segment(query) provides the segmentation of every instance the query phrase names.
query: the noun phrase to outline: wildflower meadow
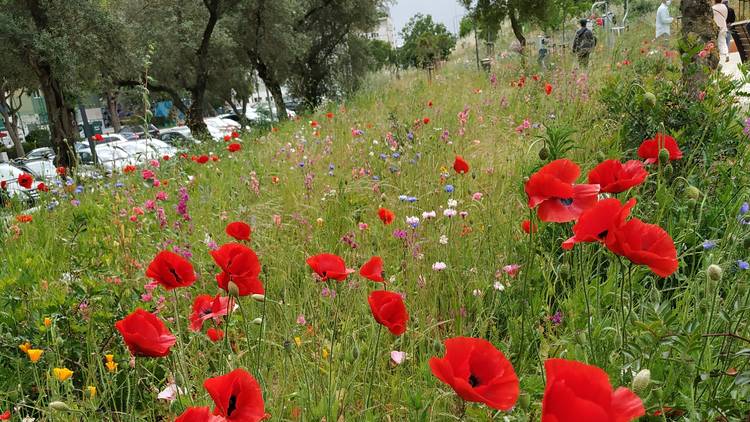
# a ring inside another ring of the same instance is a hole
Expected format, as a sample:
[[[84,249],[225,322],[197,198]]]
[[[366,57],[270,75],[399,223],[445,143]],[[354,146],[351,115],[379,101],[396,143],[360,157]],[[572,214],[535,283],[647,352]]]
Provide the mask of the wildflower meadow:
[[[747,420],[750,411],[749,322],[750,196],[744,111],[737,99],[738,83],[712,73],[697,99],[690,96],[679,71],[686,52],[651,43],[646,33],[635,29],[619,37],[613,47],[598,46],[584,71],[566,51],[551,53],[549,70],[517,55],[501,53],[489,72],[477,71],[469,48],[460,48],[430,75],[420,70],[372,73],[355,96],[262,132],[235,133],[223,142],[206,141],[177,156],[95,179],[83,178],[65,167],[41,193],[41,204],[33,213],[13,204],[0,228],[0,419],[17,421],[400,421],[501,420],[512,421]]]

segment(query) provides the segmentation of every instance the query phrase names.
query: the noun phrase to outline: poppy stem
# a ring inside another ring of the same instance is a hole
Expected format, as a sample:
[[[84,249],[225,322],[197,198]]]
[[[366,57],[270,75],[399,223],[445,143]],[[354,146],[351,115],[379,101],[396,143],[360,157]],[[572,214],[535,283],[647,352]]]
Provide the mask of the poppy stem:
[[[182,364],[183,360],[183,356],[182,353],[184,349],[184,345],[181,340],[182,336],[179,320],[179,297],[176,289],[173,290],[174,300],[174,317],[177,334],[177,344],[178,362],[176,363],[174,368],[175,372],[175,383],[177,386],[176,390],[179,397],[179,388],[180,384],[184,385],[188,384],[185,368]],[[188,394],[191,405],[194,404],[192,396]],[[182,379],[181,382],[178,382],[177,375],[179,374]],[[177,372],[178,366],[182,373]]]
[[[374,376],[374,372],[375,362],[378,356],[380,339],[382,329],[382,325],[379,323],[375,340],[374,352],[372,356],[370,364],[370,368],[368,371],[369,375],[368,380],[368,387],[365,405],[365,412],[369,412],[369,406]]]
[[[335,296],[331,294],[331,307],[329,311],[329,319],[332,323],[332,329],[330,346],[330,350],[328,355],[329,367],[328,392],[328,414],[332,420],[337,419],[331,414],[332,408],[332,402],[334,391],[332,391],[333,387],[334,351],[337,332],[337,317],[338,315]]]
[[[224,342],[225,344],[225,348],[231,355],[232,351],[229,345],[230,323],[230,319],[234,309],[234,305],[233,301],[236,299],[230,295],[228,303],[226,319],[226,326]],[[229,359],[223,359],[227,366],[229,365]],[[228,373],[228,367],[227,370]]]

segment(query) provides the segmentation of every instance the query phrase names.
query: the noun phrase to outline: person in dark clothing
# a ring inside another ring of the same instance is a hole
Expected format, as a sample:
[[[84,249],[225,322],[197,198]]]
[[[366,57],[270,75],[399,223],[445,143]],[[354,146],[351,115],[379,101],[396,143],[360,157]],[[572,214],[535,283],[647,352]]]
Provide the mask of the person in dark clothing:
[[[597,42],[593,32],[587,28],[588,19],[581,19],[579,23],[581,27],[576,33],[574,40],[572,49],[573,53],[577,55],[579,62],[580,67],[587,67],[588,65],[590,53],[595,47]]]
[[[732,24],[736,22],[736,14],[734,9],[729,6],[729,0],[723,0],[723,2],[726,6],[728,10],[726,21],[728,29],[726,37],[727,41],[727,46],[729,47],[731,43],[732,35],[733,31]]]

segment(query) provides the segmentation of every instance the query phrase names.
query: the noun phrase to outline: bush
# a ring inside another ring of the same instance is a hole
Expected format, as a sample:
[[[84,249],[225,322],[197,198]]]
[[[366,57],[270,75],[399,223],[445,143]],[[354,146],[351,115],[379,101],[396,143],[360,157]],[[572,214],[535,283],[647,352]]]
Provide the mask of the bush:
[[[42,147],[53,147],[49,131],[45,129],[32,129],[26,136],[26,143],[29,145],[33,145],[32,149]],[[23,147],[26,148],[26,146]]]

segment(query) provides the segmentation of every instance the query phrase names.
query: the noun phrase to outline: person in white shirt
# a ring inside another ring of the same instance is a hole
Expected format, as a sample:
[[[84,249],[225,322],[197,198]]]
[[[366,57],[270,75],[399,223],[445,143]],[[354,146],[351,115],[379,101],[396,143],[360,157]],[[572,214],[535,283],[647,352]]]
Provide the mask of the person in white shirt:
[[[727,38],[728,27],[727,26],[728,10],[727,6],[722,3],[722,0],[714,0],[714,5],[712,5],[714,21],[719,28],[719,32],[717,40],[717,45],[719,50],[720,58],[728,62],[729,60]]]
[[[674,19],[670,16],[669,11],[669,5],[671,4],[671,0],[662,0],[660,5],[657,10],[656,17],[656,37],[657,39],[662,36],[669,37],[671,34],[671,24]]]

